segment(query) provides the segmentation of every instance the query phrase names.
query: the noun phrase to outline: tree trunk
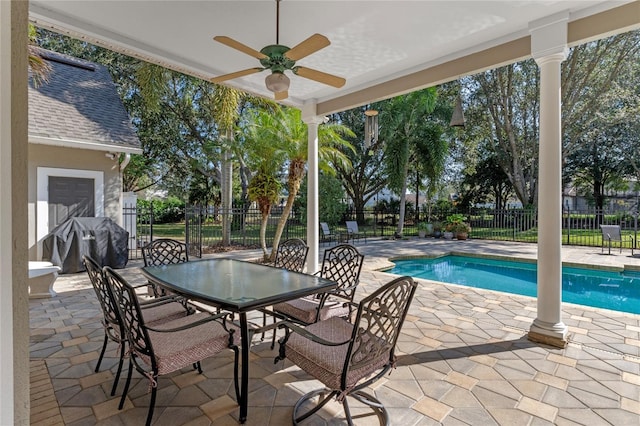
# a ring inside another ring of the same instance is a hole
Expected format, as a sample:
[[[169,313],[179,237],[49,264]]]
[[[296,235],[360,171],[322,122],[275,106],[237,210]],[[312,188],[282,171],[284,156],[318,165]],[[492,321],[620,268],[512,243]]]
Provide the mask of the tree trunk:
[[[364,224],[365,221],[364,212],[365,207],[362,199],[353,199],[354,206],[356,214],[356,219],[359,224]]]
[[[604,209],[603,211],[604,205],[605,197],[603,193],[604,188],[604,184],[596,179],[593,184],[593,191],[594,199],[596,214],[596,227],[603,223]]]
[[[404,172],[403,170],[404,177],[403,182],[400,199],[399,214],[399,220],[396,232],[396,237],[401,238],[403,234],[403,230],[405,218],[406,202],[407,181],[408,167],[408,160],[404,166]]]
[[[289,183],[288,187],[289,191],[288,197],[281,216],[279,219],[275,233],[272,250],[270,257],[270,261],[275,261],[275,258],[278,246],[296,197],[299,191],[305,172],[305,161],[296,160],[292,160],[289,167]]]
[[[268,223],[269,213],[270,215],[271,206],[269,206],[268,209],[262,209],[261,216],[260,239],[261,246],[263,253],[263,260],[269,260],[269,255],[267,250],[266,241],[266,231]]]
[[[222,230],[222,244],[225,246],[230,245],[231,235],[232,207],[232,182],[233,164],[230,159],[230,155],[229,151],[225,151],[223,155],[222,172],[221,204]]]

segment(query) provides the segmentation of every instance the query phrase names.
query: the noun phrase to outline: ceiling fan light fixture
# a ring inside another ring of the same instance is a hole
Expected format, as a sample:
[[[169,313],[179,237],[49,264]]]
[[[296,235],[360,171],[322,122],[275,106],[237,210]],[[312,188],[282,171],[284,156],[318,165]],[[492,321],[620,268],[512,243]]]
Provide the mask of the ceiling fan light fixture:
[[[265,79],[265,83],[268,90],[275,93],[283,92],[288,91],[290,83],[290,79],[282,72],[274,72],[268,75]]]

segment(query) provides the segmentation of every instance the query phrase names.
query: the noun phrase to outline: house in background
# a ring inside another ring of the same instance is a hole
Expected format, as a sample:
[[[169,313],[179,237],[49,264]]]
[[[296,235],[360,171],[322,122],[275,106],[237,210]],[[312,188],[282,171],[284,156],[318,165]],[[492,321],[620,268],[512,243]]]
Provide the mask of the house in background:
[[[108,217],[122,226],[122,173],[128,162],[131,154],[142,154],[140,142],[108,71],[104,66],[46,50],[40,50],[41,57],[52,67],[47,81],[37,86],[30,79],[28,93],[28,172],[29,260],[36,260],[42,257],[41,241],[54,227],[68,218],[77,216]]]

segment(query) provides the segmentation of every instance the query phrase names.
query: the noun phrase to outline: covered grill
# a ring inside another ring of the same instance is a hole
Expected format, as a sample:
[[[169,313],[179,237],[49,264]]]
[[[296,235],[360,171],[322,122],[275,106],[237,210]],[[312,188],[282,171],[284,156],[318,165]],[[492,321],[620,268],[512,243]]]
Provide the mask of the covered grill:
[[[61,268],[61,274],[81,272],[85,270],[82,260],[83,254],[91,257],[102,266],[109,266],[113,268],[124,268],[128,260],[128,232],[110,219],[105,217],[72,217],[54,228],[43,240],[43,260],[48,261]]]

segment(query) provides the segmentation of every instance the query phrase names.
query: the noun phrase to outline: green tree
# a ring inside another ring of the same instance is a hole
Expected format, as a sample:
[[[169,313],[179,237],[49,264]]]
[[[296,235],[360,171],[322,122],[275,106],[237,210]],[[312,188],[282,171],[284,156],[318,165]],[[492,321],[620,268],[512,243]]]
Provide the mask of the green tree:
[[[538,147],[539,131],[539,78],[538,67],[532,59],[474,75],[476,98],[490,117],[493,134],[486,141],[490,152],[495,153],[495,159],[509,179],[519,200],[525,205],[536,204],[537,200]]]
[[[483,144],[491,151],[511,183],[518,199],[525,205],[536,205],[538,194],[537,182],[538,174],[539,108],[539,74],[537,64],[531,59],[481,73],[464,80],[466,89],[470,94],[468,103],[473,106],[480,105],[486,117],[472,121],[479,126],[484,126],[482,121],[491,123],[490,133],[477,141]],[[603,101],[620,82],[628,79],[630,68],[637,68],[640,45],[640,32],[634,31],[577,46],[571,49],[562,67],[562,103],[563,159],[573,155],[577,151],[582,151],[585,143],[590,136],[604,105]],[[598,155],[592,149],[591,154]],[[584,152],[576,154],[582,156]]]
[[[306,125],[301,119],[301,111],[291,108],[283,108],[274,112],[274,126],[262,128],[262,137],[266,143],[272,143],[281,146],[286,154],[287,169],[286,178],[287,199],[276,229],[270,260],[274,260],[278,245],[306,172],[305,167],[308,159],[307,144],[308,138]],[[338,148],[344,148],[351,145],[342,137],[354,134],[344,125],[333,123],[325,123],[318,127],[319,165],[320,169],[326,173],[334,173],[329,164],[337,164],[341,162],[348,164],[349,160]]]
[[[326,222],[330,225],[338,225],[343,218],[348,206],[345,202],[345,192],[342,186],[342,182],[336,177],[321,171],[319,174],[318,188],[319,198],[319,217],[321,222]],[[307,179],[305,178],[302,184],[299,192],[300,196],[297,199],[294,206],[294,210],[301,211],[301,220],[306,222],[307,214],[306,210],[307,202]]]
[[[248,192],[251,200],[257,202],[261,213],[260,241],[264,259],[268,260],[269,256],[266,244],[266,230],[272,207],[278,200],[281,194],[282,185],[278,175],[284,163],[285,154],[281,146],[282,141],[262,137],[263,129],[272,127],[276,125],[274,115],[268,112],[262,111],[252,114],[249,119],[245,134],[248,154],[247,162],[256,172],[249,182]]]
[[[381,140],[385,145],[384,160],[388,177],[388,187],[400,195],[400,203],[399,220],[395,235],[402,236],[406,210],[406,196],[408,181],[408,173],[410,165],[421,170],[427,179],[434,183],[442,173],[447,152],[447,145],[443,138],[444,129],[440,118],[444,111],[444,106],[435,114],[437,103],[437,88],[430,88],[394,98],[379,104],[380,114],[380,132]]]
[[[341,161],[333,165],[337,176],[347,195],[352,200],[359,224],[364,221],[364,210],[366,203],[386,186],[386,177],[384,168],[379,166],[383,160],[384,152],[382,148],[382,143],[380,138],[369,145],[365,142],[364,131],[364,111],[369,107],[360,107],[332,115],[331,120],[342,124],[353,130],[354,136],[345,138],[354,147],[342,150],[343,154],[351,160],[351,166],[344,167]],[[331,222],[328,217],[321,214],[323,221]]]
[[[40,85],[47,82],[51,69],[50,65],[41,57],[40,52],[37,47],[37,32],[36,28],[33,24],[29,24],[28,29],[28,36],[29,40],[28,49],[28,65],[30,73],[34,86],[38,87]]]
[[[491,201],[495,204],[496,209],[503,210],[505,209],[510,195],[512,194],[512,187],[507,176],[496,160],[494,156],[489,154],[481,159],[479,163],[472,169],[467,169],[462,182],[460,198],[457,203],[462,209],[466,209],[477,203],[485,203]]]

